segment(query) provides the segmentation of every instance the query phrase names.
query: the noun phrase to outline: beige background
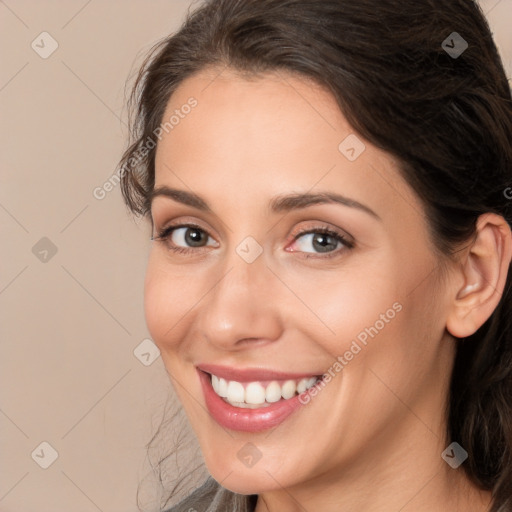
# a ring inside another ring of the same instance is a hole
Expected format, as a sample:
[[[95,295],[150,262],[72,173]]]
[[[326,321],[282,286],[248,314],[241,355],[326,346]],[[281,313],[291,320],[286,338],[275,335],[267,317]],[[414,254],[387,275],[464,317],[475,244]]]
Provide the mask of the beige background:
[[[145,446],[160,421],[170,384],[159,356],[149,366],[146,345],[136,348],[148,337],[143,314],[143,278],[149,242],[149,226],[131,219],[124,208],[118,185],[100,201],[93,196],[93,189],[101,187],[114,171],[126,143],[125,82],[152,44],[178,27],[192,2],[188,0],[88,0],[0,0],[1,44],[0,98],[1,118],[0,230],[2,253],[0,272],[0,512],[137,512],[136,489],[140,482],[145,511],[158,511],[158,487],[151,477]],[[512,0],[482,0],[510,77],[512,66]],[[57,50],[44,60],[31,46],[33,40],[39,53],[50,50],[52,42],[47,36],[37,37],[46,30],[58,44]],[[198,462],[196,444],[189,445],[193,455],[182,454],[183,462]],[[39,465],[51,462],[51,448],[41,442],[49,443],[59,456],[46,470]],[[168,468],[172,474],[175,463],[172,459]]]

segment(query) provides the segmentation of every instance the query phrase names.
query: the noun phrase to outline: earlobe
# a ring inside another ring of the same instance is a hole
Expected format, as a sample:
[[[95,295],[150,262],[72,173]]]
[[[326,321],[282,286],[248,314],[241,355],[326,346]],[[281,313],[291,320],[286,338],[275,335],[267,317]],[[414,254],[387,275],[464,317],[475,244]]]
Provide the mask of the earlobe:
[[[475,238],[471,246],[465,250],[464,255],[460,263],[460,271],[462,275],[462,286],[460,286],[460,279],[448,314],[446,328],[454,337],[461,338],[470,336],[480,328],[491,315],[499,303],[505,286],[512,256],[512,235],[510,227],[503,217],[492,213],[487,213],[480,216],[477,221]]]

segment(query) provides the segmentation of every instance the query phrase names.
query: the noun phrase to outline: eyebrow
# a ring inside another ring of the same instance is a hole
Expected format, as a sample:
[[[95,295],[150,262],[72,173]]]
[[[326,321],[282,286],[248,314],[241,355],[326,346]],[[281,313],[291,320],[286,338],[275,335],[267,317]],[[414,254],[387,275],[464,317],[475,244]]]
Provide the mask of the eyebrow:
[[[357,201],[336,193],[327,191],[316,193],[299,193],[277,196],[271,199],[269,206],[270,211],[274,213],[280,213],[300,209],[319,204],[339,204],[360,210],[381,221],[381,217],[367,206]],[[156,197],[164,196],[182,204],[188,205],[206,213],[214,213],[207,202],[198,195],[192,192],[171,188],[164,185],[153,190],[148,197],[150,206]]]

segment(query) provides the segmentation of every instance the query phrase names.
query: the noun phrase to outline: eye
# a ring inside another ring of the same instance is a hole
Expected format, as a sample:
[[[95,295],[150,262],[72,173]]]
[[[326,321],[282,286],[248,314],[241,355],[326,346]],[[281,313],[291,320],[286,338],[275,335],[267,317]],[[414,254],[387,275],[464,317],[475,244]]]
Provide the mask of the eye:
[[[354,248],[354,243],[340,233],[325,227],[318,227],[301,231],[294,236],[294,242],[298,249],[292,248],[290,252],[296,252],[305,253],[304,258],[316,257],[325,258],[334,257],[345,250]],[[214,241],[213,246],[218,248],[219,244],[200,227],[194,224],[181,224],[179,225],[169,226],[161,230],[157,236],[153,236],[151,240],[163,242],[171,250],[177,253],[192,253],[205,247],[209,241]],[[308,246],[312,247],[314,251],[308,251]],[[314,256],[314,254],[324,254],[324,256]]]
[[[214,241],[217,247],[218,245],[213,238],[208,235],[207,232],[198,226],[193,224],[180,224],[182,225],[169,226],[160,231],[156,237],[155,236],[151,238],[152,240],[165,242],[168,248],[176,252],[183,253],[193,252],[196,249],[204,247],[209,240]]]
[[[299,232],[294,238],[295,245],[298,246],[298,249],[292,249],[292,252],[300,251],[306,253],[320,254],[327,255],[319,257],[330,257],[338,255],[341,251],[337,248],[353,249],[354,243],[350,241],[340,233],[325,227],[319,227],[317,228],[312,228],[306,231]],[[313,252],[307,249],[313,247]],[[308,258],[313,256],[303,256]]]

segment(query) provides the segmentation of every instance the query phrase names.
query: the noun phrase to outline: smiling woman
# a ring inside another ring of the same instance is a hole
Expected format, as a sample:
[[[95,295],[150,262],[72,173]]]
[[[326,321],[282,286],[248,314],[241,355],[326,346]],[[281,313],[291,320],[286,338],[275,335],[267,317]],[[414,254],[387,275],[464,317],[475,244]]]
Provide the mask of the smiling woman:
[[[467,0],[208,0],[189,16],[180,31],[156,44],[141,67],[129,105],[136,108],[132,140],[121,161],[121,185],[128,208],[150,220],[153,241],[145,281],[145,316],[177,395],[198,441],[211,478],[171,511],[297,511],[508,512],[512,510],[512,378],[511,201],[505,192],[512,182],[512,101],[509,86],[488,26],[477,4]],[[157,130],[192,97],[196,103],[171,131]],[[161,135],[142,160],[132,159],[156,131]]]

